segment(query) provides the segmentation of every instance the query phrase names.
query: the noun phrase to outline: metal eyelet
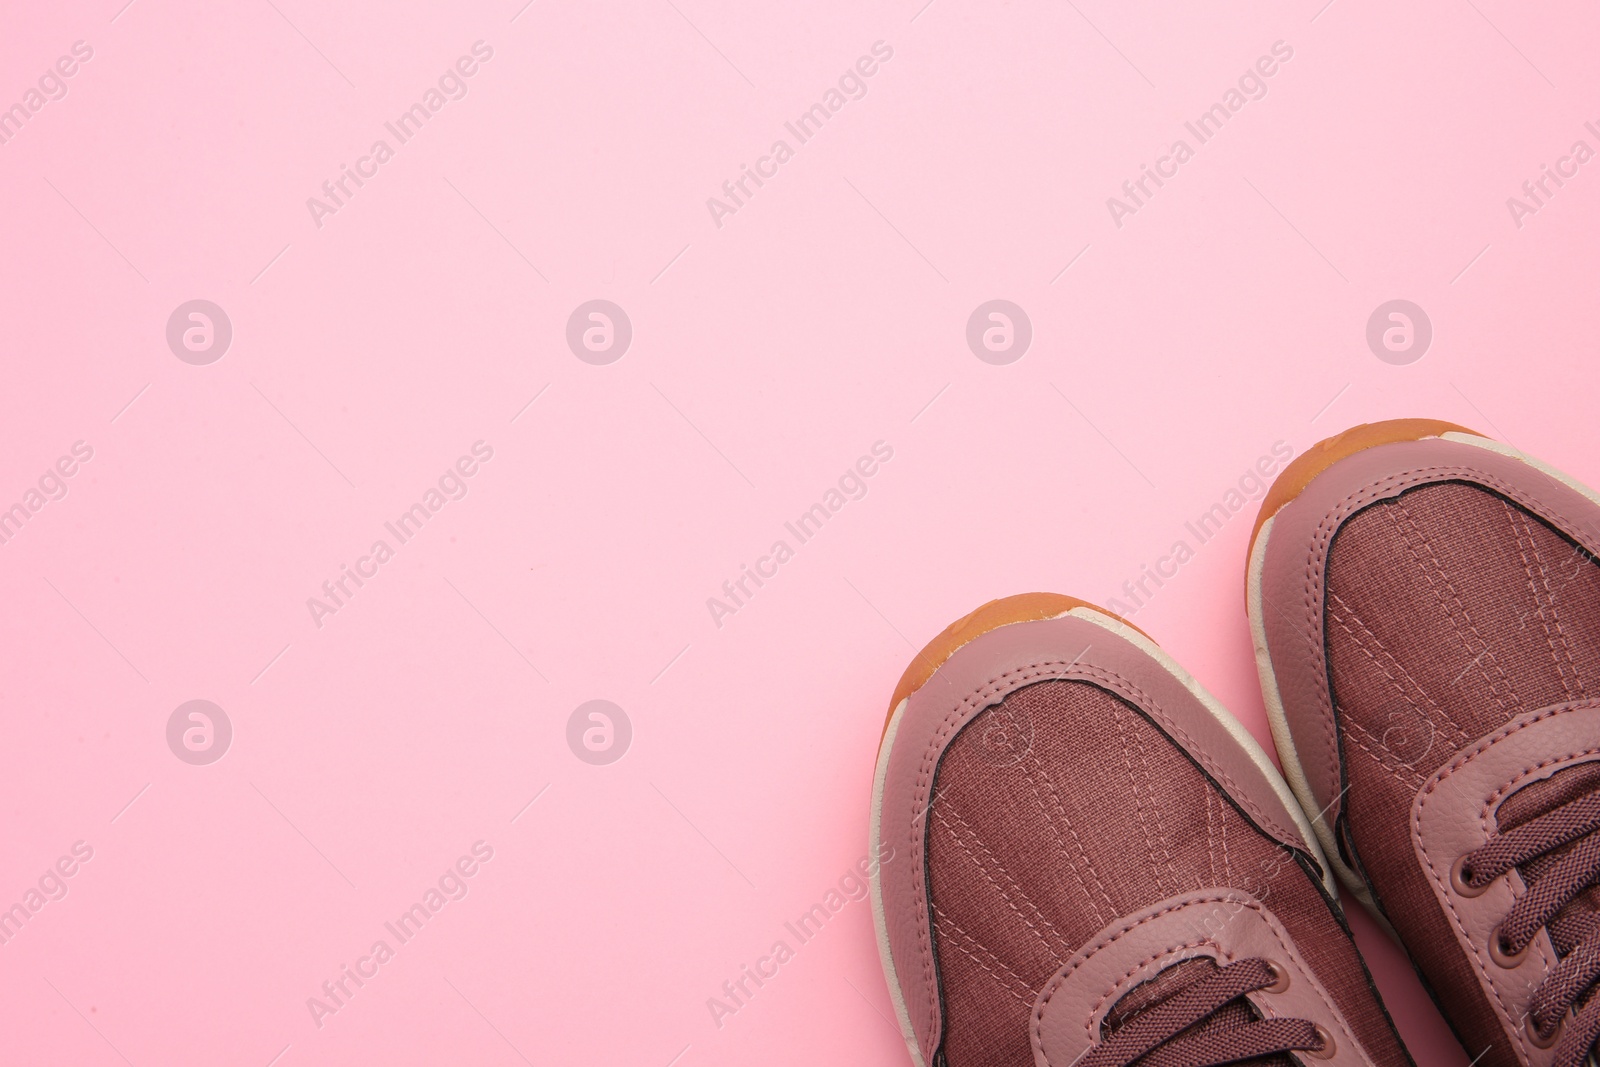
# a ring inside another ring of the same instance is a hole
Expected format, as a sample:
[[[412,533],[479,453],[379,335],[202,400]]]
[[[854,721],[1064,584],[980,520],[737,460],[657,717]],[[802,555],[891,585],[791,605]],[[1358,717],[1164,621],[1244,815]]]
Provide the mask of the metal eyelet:
[[[1531,1016],[1526,1019],[1525,1029],[1529,1043],[1534,1047],[1542,1050],[1551,1048],[1557,1043],[1562,1035],[1564,1027],[1564,1020],[1558,1022],[1548,1036],[1541,1036]]]
[[[1455,861],[1450,872],[1450,882],[1452,890],[1458,895],[1465,898],[1473,898],[1479,896],[1487,890],[1488,886],[1474,887],[1467,882],[1464,872],[1467,857],[1466,853]]]
[[[1285,966],[1272,959],[1264,959],[1264,963],[1273,980],[1269,985],[1262,987],[1261,991],[1266,993],[1279,994],[1286,992],[1290,986],[1290,973]]]
[[[1322,1025],[1317,1025],[1314,1030],[1320,1043],[1318,1048],[1311,1050],[1304,1050],[1304,1054],[1313,1058],[1325,1060],[1333,1058],[1336,1052],[1335,1042],[1331,1034]]]
[[[1513,954],[1505,947],[1503,934],[1497,928],[1492,934],[1489,940],[1489,954],[1494,963],[1505,969],[1513,969],[1521,965],[1527,954],[1529,946],[1525,946],[1523,950]]]

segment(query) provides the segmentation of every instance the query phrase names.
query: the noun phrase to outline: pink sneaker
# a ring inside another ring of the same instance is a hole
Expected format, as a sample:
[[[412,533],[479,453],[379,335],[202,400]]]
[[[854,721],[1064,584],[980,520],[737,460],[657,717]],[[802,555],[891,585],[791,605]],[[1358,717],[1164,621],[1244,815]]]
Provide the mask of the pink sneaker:
[[[1451,423],[1402,419],[1353,429],[1314,448],[1284,471],[1265,500],[1250,554],[1247,598],[1265,698],[1284,769],[1336,871],[1362,901],[1393,928],[1478,1067],[1574,1067],[1587,1061],[1600,1029],[1600,889],[1600,575],[1600,499],[1564,475],[1520,453]]]
[[[871,888],[874,914],[890,994],[914,1063],[993,1067],[1099,1067],[1317,1063],[1395,1067],[1410,1062],[1385,1014],[1333,897],[1333,882],[1304,816],[1262,750],[1245,730],[1140,631],[1100,609],[1060,595],[1033,594],[992,602],[946,630],[918,656],[899,683],[880,750],[871,811],[871,849],[881,862]]]

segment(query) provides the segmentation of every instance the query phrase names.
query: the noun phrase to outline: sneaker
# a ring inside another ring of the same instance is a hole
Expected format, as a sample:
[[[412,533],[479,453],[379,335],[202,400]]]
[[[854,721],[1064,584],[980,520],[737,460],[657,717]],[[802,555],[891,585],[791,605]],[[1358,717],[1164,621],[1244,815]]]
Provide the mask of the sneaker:
[[[1287,467],[1265,498],[1250,552],[1246,599],[1266,703],[1283,768],[1337,874],[1399,938],[1477,1067],[1575,1066],[1586,1060],[1600,1030],[1600,889],[1600,647],[1600,498],[1556,470],[1461,426],[1426,419],[1362,425],[1322,443]]]
[[[947,629],[913,660],[894,695],[877,762],[871,813],[872,901],[882,963],[905,1040],[917,1067],[1122,1067],[1126,1065],[1289,1064],[1398,1065],[1410,1063],[1383,1009],[1335,900],[1333,880],[1294,798],[1254,739],[1141,631],[1096,607],[1061,595],[1032,594],[992,602]]]

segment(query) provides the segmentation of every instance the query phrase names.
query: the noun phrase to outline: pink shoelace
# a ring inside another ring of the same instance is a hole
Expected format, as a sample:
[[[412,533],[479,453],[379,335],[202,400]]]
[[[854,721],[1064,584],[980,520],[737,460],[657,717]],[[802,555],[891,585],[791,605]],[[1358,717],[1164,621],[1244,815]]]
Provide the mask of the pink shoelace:
[[[1280,966],[1262,958],[1248,958],[1220,967],[1129,1020],[1079,1061],[1079,1067],[1215,1067],[1293,1051],[1332,1054],[1330,1036],[1310,1021],[1290,1018],[1258,1019],[1221,1023],[1212,1018],[1250,992],[1283,987],[1288,975]]]
[[[1576,841],[1575,847],[1553,859],[1534,876],[1524,872],[1528,891],[1513,905],[1491,939],[1488,951],[1498,966],[1516,967],[1540,931],[1600,876],[1600,792],[1594,792],[1557,807],[1509,831],[1493,835],[1484,845],[1460,858],[1451,876],[1457,890],[1467,896],[1479,894],[1497,877]],[[1560,1042],[1554,1067],[1581,1067],[1600,1034],[1600,996],[1591,996],[1600,978],[1600,916],[1588,916],[1574,945],[1538,987],[1530,1003],[1527,1030],[1529,1041],[1543,1049]]]

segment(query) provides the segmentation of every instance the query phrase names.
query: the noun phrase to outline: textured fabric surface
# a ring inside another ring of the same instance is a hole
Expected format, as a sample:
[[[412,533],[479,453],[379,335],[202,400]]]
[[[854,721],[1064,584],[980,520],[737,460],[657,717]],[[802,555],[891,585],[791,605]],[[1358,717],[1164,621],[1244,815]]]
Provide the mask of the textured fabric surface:
[[[1448,482],[1419,488],[1361,511],[1340,528],[1329,556],[1325,614],[1328,656],[1348,786],[1341,829],[1382,905],[1473,1056],[1490,1046],[1483,1067],[1502,1067],[1515,1062],[1415,856],[1407,826],[1413,799],[1425,780],[1463,748],[1522,713],[1600,693],[1600,566],[1548,526],[1496,495],[1473,486]],[[1600,770],[1580,766],[1509,797],[1498,812],[1502,828],[1520,824],[1594,787]],[[1558,952],[1569,949],[1596,909],[1591,889],[1551,925]],[[1557,854],[1530,863],[1526,875],[1554,861]]]
[[[929,818],[928,863],[935,939],[945,1013],[945,1052],[951,1067],[1032,1067],[1028,1019],[1039,988],[1091,937],[1117,918],[1179,893],[1221,887],[1246,890],[1269,905],[1379,1064],[1407,1063],[1376,1001],[1353,943],[1315,884],[1287,853],[1259,832],[1163,733],[1129,704],[1086,682],[1052,681],[1025,687],[977,716],[951,743],[940,764]],[[1162,998],[1155,983],[1122,1008],[1124,1016]]]

